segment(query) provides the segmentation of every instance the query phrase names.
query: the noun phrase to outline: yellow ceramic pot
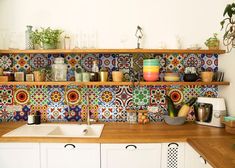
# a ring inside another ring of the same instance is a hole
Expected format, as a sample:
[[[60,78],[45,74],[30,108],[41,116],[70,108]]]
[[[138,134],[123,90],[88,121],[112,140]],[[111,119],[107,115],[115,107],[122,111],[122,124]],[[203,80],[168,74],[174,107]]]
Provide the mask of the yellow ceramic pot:
[[[212,82],[213,78],[214,72],[206,71],[205,72],[201,72],[201,77],[203,82]]]

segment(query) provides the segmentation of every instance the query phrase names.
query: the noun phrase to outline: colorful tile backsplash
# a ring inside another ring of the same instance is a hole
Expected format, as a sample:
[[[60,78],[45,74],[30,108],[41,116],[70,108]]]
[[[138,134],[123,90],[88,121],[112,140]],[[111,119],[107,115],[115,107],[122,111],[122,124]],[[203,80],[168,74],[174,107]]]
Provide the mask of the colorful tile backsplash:
[[[87,95],[89,95],[89,110],[91,118],[98,119],[99,121],[112,122],[127,122],[127,114],[126,110],[131,109],[147,109],[148,106],[158,106],[159,109],[157,113],[149,113],[150,120],[158,122],[163,120],[163,115],[167,113],[166,109],[167,107],[165,95],[169,95],[172,99],[178,108],[186,101],[192,97],[197,96],[218,97],[218,86],[143,86],[139,87],[121,86],[88,86],[87,88],[78,86],[8,86],[2,85],[0,88],[0,122],[5,121],[26,121],[28,115],[37,111],[41,112],[42,121],[46,122],[61,121],[85,121],[87,116]],[[158,58],[160,61],[160,73],[171,71],[183,73],[185,67],[190,66],[196,67],[198,71],[207,70],[218,71],[218,55],[194,54],[121,54],[66,54],[25,54],[4,54],[0,55],[0,65],[4,70],[8,70],[29,72],[41,67],[53,64],[55,58],[60,56],[65,58],[65,61],[68,65],[68,79],[74,80],[74,75],[73,71],[80,65],[87,71],[91,70],[92,60],[99,59],[99,67],[105,67],[109,69],[109,78],[111,81],[111,72],[114,68],[118,68],[124,71],[125,80],[129,82],[129,71],[131,67],[143,77],[142,67],[143,59],[148,58]],[[188,117],[189,121],[194,119],[194,111],[192,110]],[[10,106],[18,106],[17,110],[11,110]]]

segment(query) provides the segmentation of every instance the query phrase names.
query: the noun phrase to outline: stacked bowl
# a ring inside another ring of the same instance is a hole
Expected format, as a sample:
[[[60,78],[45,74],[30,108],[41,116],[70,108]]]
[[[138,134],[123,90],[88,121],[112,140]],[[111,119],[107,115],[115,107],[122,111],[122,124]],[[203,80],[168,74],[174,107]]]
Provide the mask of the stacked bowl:
[[[160,64],[158,59],[145,59],[143,63],[143,76],[145,81],[149,82],[153,82],[159,80],[159,74]]]

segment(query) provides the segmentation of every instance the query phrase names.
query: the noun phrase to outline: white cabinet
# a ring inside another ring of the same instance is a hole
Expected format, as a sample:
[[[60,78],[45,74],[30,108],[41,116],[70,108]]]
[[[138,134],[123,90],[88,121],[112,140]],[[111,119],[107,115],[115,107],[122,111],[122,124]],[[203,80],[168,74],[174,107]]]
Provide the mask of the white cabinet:
[[[162,143],[162,164],[161,168],[184,168],[184,157],[185,143],[178,143],[172,142],[174,143]]]
[[[143,167],[150,168],[160,168],[161,164],[161,144],[101,144],[101,168],[145,168]]]
[[[187,167],[194,168],[214,168],[201,156],[200,155],[200,154],[195,151],[190,145],[186,143],[185,146],[185,168],[189,168]]]
[[[71,144],[57,143],[41,143],[41,163],[42,167],[40,168],[100,168],[100,144],[91,144],[93,143],[85,144],[80,143],[82,144],[75,143]]]
[[[40,163],[39,148],[39,144],[37,143],[0,143],[0,167],[3,168],[40,168]]]

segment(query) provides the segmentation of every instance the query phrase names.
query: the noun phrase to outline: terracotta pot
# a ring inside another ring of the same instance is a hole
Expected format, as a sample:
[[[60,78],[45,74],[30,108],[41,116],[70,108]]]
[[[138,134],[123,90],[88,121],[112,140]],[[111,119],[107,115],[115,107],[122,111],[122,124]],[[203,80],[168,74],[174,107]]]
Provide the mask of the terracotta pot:
[[[112,78],[114,82],[122,82],[123,80],[123,72],[121,71],[113,71],[112,74]]]
[[[203,82],[212,82],[213,78],[214,72],[206,71],[205,72],[201,72],[201,77]]]
[[[34,71],[33,74],[34,74],[34,78],[35,82],[40,82],[45,81],[45,73],[38,71]]]

